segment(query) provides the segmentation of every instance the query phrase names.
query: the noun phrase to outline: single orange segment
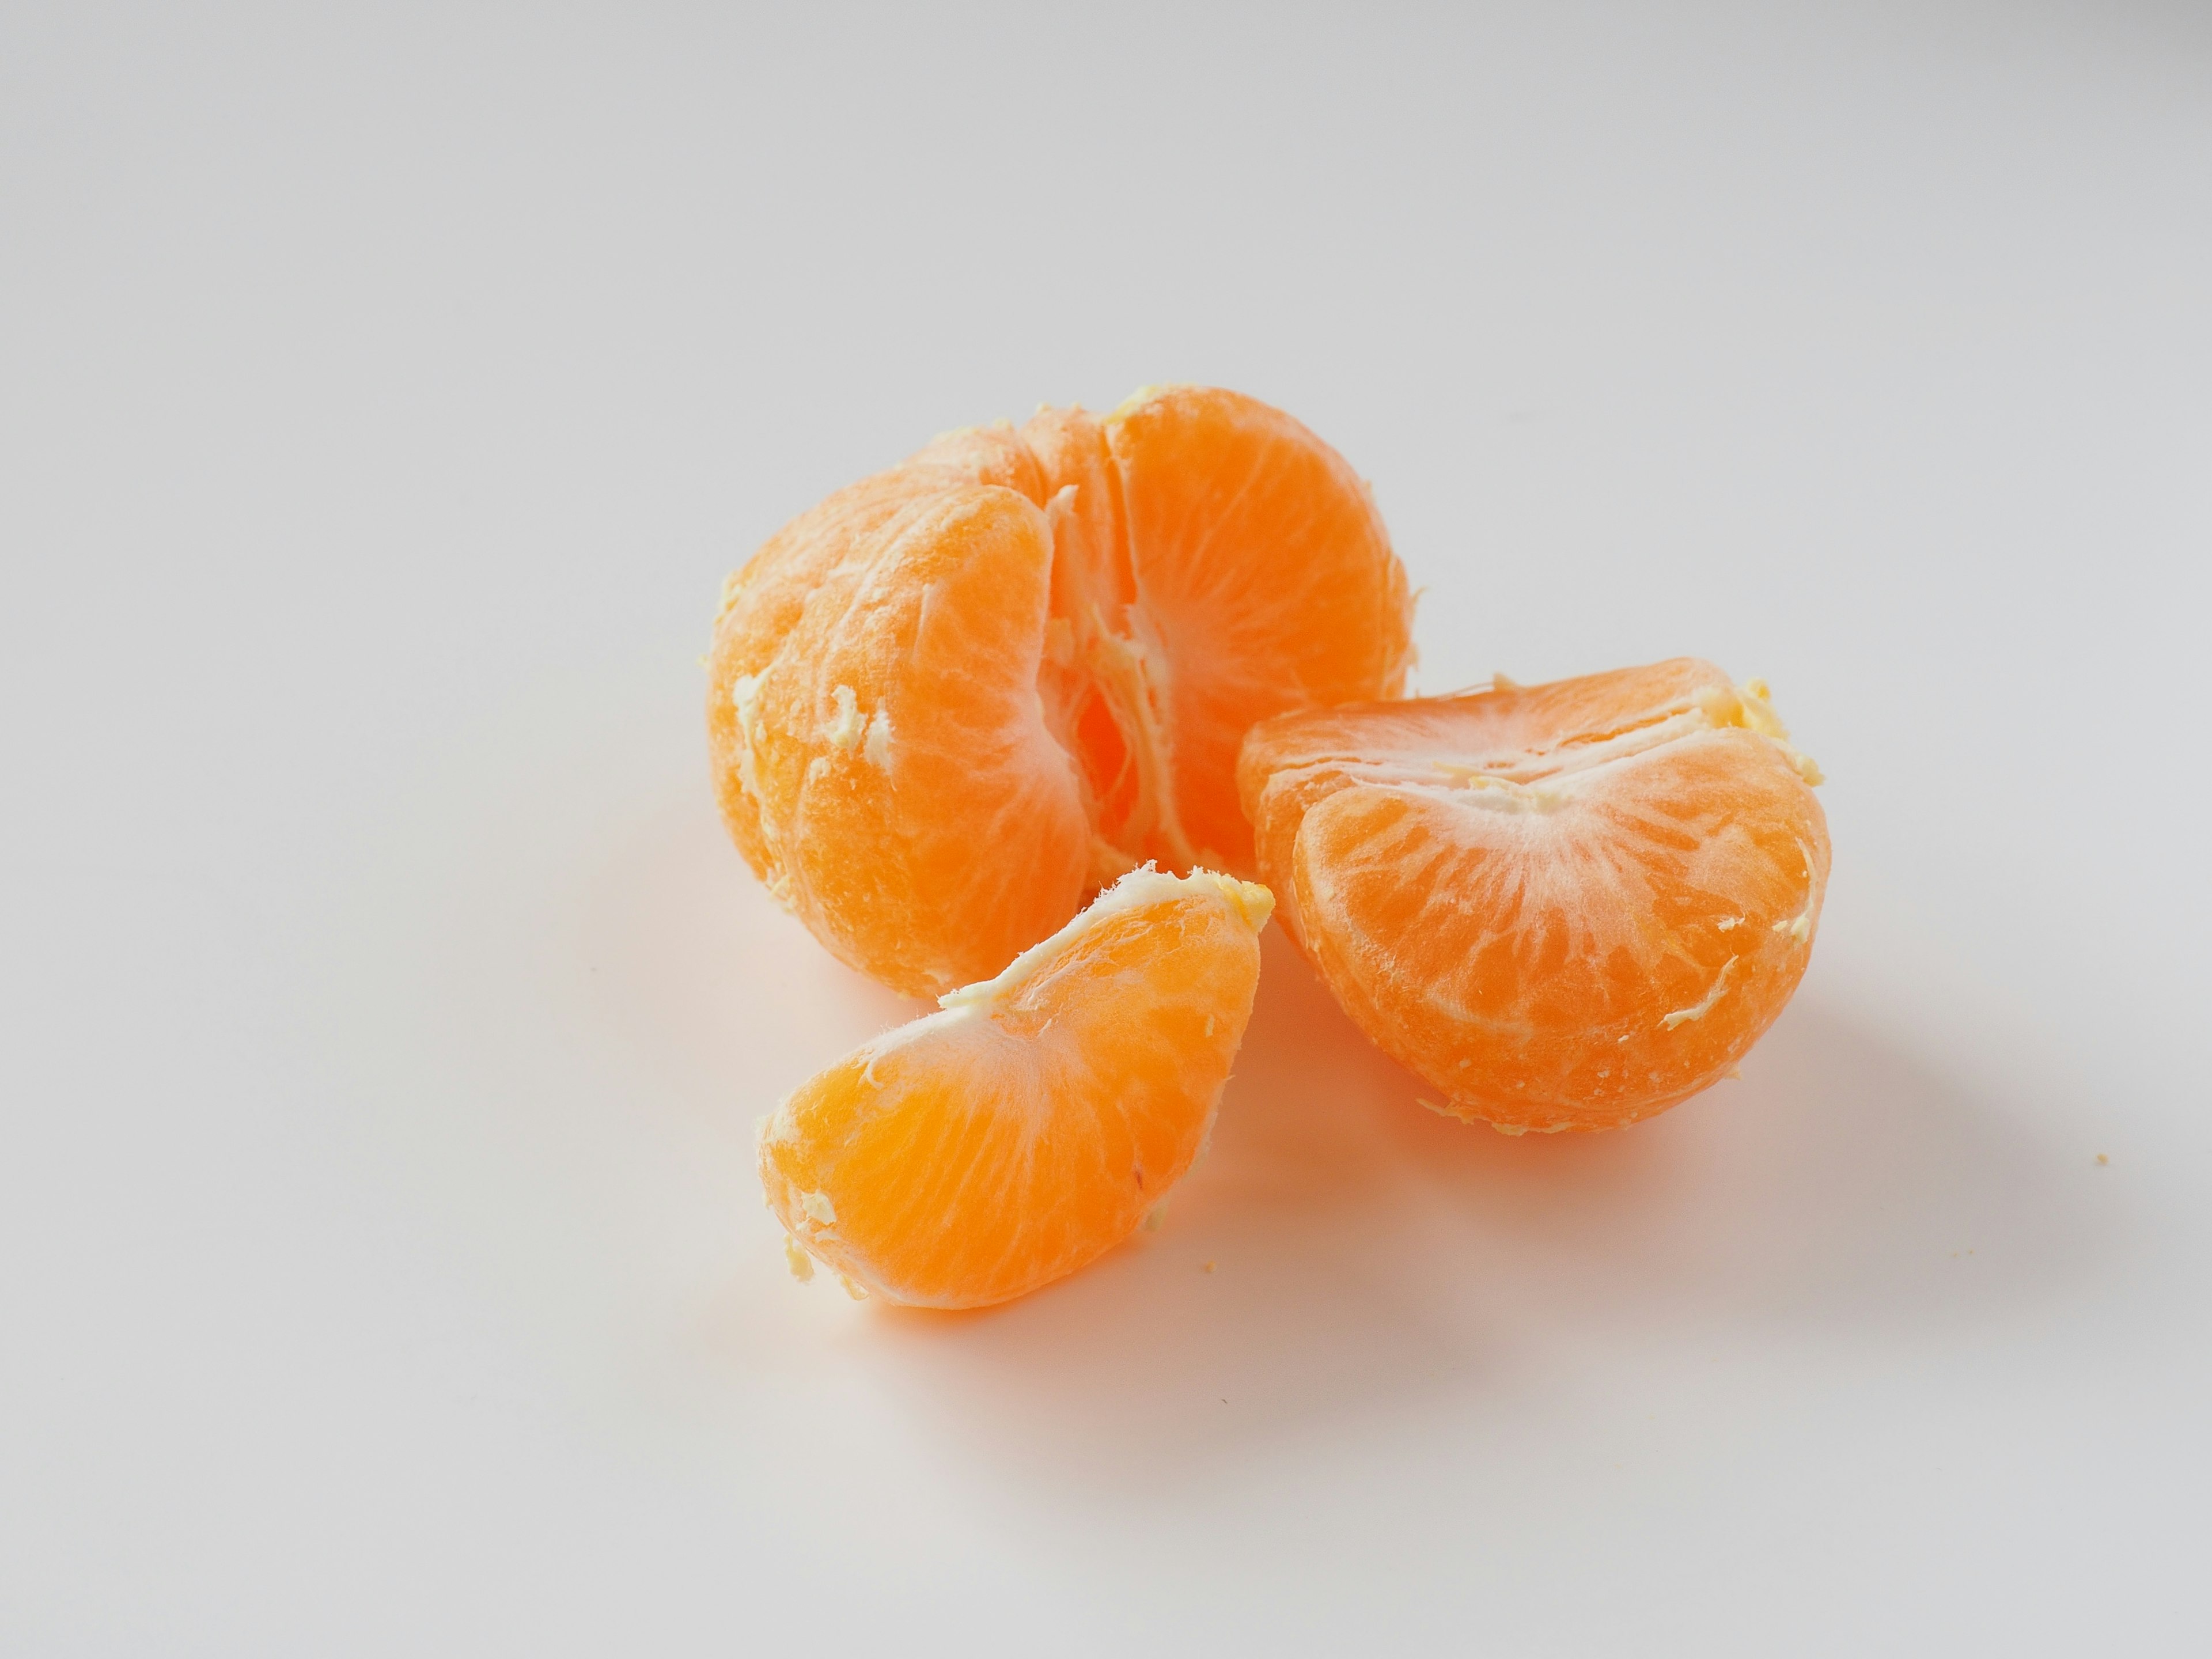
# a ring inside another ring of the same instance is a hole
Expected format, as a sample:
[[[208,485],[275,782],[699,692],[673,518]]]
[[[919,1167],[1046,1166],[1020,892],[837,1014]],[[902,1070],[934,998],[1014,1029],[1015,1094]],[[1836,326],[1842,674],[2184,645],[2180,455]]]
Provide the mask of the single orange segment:
[[[840,958],[902,992],[933,995],[988,975],[1074,915],[1087,894],[1142,862],[1249,872],[1253,849],[1233,782],[1238,744],[1254,720],[1287,710],[1397,694],[1412,654],[1407,581],[1364,485],[1335,452],[1283,412],[1231,391],[1171,386],[1143,392],[1101,420],[1079,409],[1041,410],[1029,423],[951,433],[900,465],[840,492],[782,529],[726,584],[709,662],[708,728],[717,795],[731,836],[769,890]]]
[[[805,1084],[761,1123],[757,1162],[769,1206],[787,1231],[793,1269],[805,1276],[818,1259],[866,1291],[905,1305],[965,1309],[1006,1301],[1076,1271],[1128,1237],[1165,1198],[1202,1148],[1252,1007],[1261,959],[1256,939],[1273,905],[1267,889],[1205,871],[1179,877],[1145,868],[1125,876],[1051,937],[1024,952],[994,979],[947,994],[939,1012],[887,1033]]]
[[[1739,688],[1711,664],[1687,659],[1547,684],[1285,715],[1255,726],[1243,744],[1238,780],[1262,875],[1280,897],[1282,922],[1364,1032],[1445,1095],[1444,1111],[1513,1133],[1616,1127],[1662,1111],[1727,1074],[1775,1019],[1808,962],[1831,859],[1826,818],[1811,790],[1818,769],[1790,744],[1759,681]]]

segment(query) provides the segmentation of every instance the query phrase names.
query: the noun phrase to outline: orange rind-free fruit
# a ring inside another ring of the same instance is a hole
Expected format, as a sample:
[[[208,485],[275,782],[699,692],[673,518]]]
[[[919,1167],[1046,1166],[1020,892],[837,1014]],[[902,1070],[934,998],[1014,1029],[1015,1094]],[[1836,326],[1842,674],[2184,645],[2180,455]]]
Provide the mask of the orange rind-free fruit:
[[[1364,1032],[1443,1094],[1436,1109],[1511,1133],[1619,1127],[1664,1110],[1727,1074],[1778,1016],[1806,970],[1830,866],[1830,843],[1812,763],[1793,749],[1760,682],[1738,687],[1710,663],[1686,659],[1551,684],[1289,714],[1255,726],[1242,746],[1239,789],[1284,925]]]
[[[1164,1200],[1203,1147],[1252,1006],[1260,965],[1257,936],[1273,904],[1267,888],[1206,871],[1180,877],[1145,868],[1123,877],[1074,919],[989,980],[946,994],[940,1011],[880,1036],[799,1087],[760,1128],[757,1164],[770,1207],[786,1228],[793,1270],[806,1277],[819,1260],[856,1288],[894,1303],[937,1308],[971,1308],[1009,1300],[1076,1271],[1128,1237]]]
[[[1336,453],[1280,410],[1226,390],[1171,386],[1142,392],[1101,420],[1077,409],[1041,410],[1030,422],[949,434],[902,465],[839,492],[778,532],[726,585],[709,662],[708,721],[713,774],[729,833],[769,889],[841,959],[908,994],[934,994],[989,975],[1073,916],[1087,895],[1139,864],[1250,872],[1252,846],[1233,781],[1239,743],[1255,720],[1288,710],[1397,695],[1412,654],[1407,581],[1365,486]]]

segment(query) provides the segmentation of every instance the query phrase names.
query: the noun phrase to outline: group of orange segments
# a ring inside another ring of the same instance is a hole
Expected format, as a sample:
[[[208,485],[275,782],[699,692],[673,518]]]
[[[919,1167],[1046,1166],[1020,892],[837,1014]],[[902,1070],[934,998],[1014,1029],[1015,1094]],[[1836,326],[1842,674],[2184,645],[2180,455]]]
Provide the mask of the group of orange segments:
[[[1255,1001],[1261,929],[1273,915],[1362,1032],[1437,1091],[1436,1109],[1510,1133],[1613,1129],[1664,1110],[1730,1073],[1796,988],[1809,957],[1831,857],[1816,768],[1790,744],[1764,688],[1689,658],[1539,685],[1408,698],[1413,597],[1368,488],[1336,453],[1289,416],[1241,393],[1149,387],[1102,419],[1075,407],[951,434],[791,521],[725,585],[708,667],[711,766],[727,829],[769,890],[845,963],[941,1009],[879,1036],[799,1088],[759,1125],[758,1169],[795,1274],[829,1266],[854,1294],[941,1309],[999,1304],[1080,1269],[1138,1230],[1200,1156]]]

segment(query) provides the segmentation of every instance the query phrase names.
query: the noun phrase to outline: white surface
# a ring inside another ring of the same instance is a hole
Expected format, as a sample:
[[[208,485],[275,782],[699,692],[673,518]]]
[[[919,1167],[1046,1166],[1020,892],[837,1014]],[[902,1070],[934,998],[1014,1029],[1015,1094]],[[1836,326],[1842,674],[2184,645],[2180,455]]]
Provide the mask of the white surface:
[[[2202,7],[1530,7],[1519,17],[1155,14],[562,17],[383,7],[200,10],[11,5],[0,18],[0,691],[8,734],[0,1249],[0,1649],[12,1655],[844,1652],[866,1637],[921,1652],[2202,1653],[2211,1189],[2203,666],[2212,487],[2212,20]],[[1277,941],[1215,1149],[1156,1237],[994,1316],[900,1316],[790,1282],[747,1164],[753,1115],[905,1006],[836,968],[754,886],[711,816],[695,667],[721,574],[787,516],[945,428],[1167,378],[1232,384],[1292,409],[1369,472],[1424,599],[1425,684],[1550,677],[1689,651],[1765,675],[1828,784],[1837,872],[1810,978],[1741,1082],[1613,1139],[1514,1142],[1428,1116]]]

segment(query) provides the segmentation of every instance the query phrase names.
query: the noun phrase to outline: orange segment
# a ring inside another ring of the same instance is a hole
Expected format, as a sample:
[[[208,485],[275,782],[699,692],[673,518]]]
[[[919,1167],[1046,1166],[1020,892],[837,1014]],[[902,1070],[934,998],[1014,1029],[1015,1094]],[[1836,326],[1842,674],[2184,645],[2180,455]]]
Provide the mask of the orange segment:
[[[1259,969],[1257,936],[1273,905],[1267,889],[1203,871],[1182,878],[1145,869],[1125,877],[1057,933],[1021,955],[994,979],[946,994],[942,1010],[873,1041],[797,1090],[762,1127],[758,1165],[769,1204],[799,1247],[869,1291],[899,1304],[951,1309],[1000,1303],[1073,1273],[1130,1235],[1182,1177],[1203,1145],[1251,1009]]]
[[[1731,1069],[1781,1011],[1806,968],[1830,863],[1826,819],[1808,786],[1819,774],[1794,748],[1757,682],[1741,690],[1709,664],[1683,659],[1547,685],[1285,716],[1255,727],[1245,742],[1238,775],[1264,877],[1291,895],[1283,920],[1356,1023],[1381,1047],[1443,1091],[1445,1110],[1515,1130],[1601,1129],[1632,1122],[1685,1099]]]
[[[1317,704],[1396,694],[1412,652],[1406,580],[1364,487],[1338,455],[1287,416],[1231,392],[1172,387],[1142,394],[1101,422],[1079,410],[1042,410],[1028,423],[951,433],[901,465],[841,492],[778,532],[726,586],[710,661],[708,728],[718,798],[733,839],[769,888],[841,958],[902,990],[931,994],[990,975],[1073,914],[1085,893],[1146,860],[1182,871],[1203,862],[1250,868],[1251,840],[1231,787],[1236,747],[1255,719]]]
[[[1233,785],[1239,743],[1255,721],[1281,712],[1398,693],[1412,657],[1408,588],[1367,489],[1342,458],[1288,416],[1251,399],[1206,388],[1176,387],[1138,395],[1106,418],[1105,434],[1122,480],[1135,599],[1129,632],[1139,647],[1165,664],[1160,681],[1170,795],[1187,849],[1176,854],[1249,868],[1253,845]]]
[[[741,576],[711,659],[710,734],[724,817],[757,872],[837,956],[902,989],[918,991],[961,982],[980,961],[997,966],[1064,921],[1080,901],[1092,864],[1089,826],[1068,757],[1045,726],[1036,690],[1048,599],[1051,547],[1044,515],[1027,497],[1002,487],[944,481],[917,467],[842,492]]]

